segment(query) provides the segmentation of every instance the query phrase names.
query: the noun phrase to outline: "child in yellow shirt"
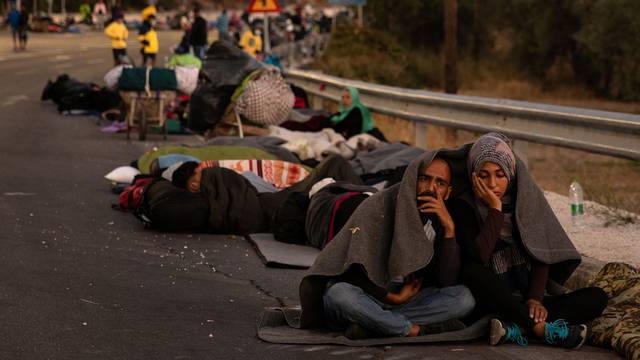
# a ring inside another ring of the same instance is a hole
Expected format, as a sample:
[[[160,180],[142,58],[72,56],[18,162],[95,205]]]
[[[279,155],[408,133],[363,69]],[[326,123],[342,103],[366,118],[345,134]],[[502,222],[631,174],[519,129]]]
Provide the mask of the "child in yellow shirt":
[[[155,66],[156,56],[159,49],[159,45],[157,33],[155,30],[155,16],[151,15],[148,20],[145,21],[146,28],[140,32],[138,38],[141,43],[141,47],[142,61],[143,66]]]
[[[128,37],[128,30],[124,24],[123,15],[121,14],[115,14],[114,17],[114,21],[106,28],[104,32],[111,40],[112,49],[115,67],[120,64],[120,58],[127,55],[126,49],[127,45],[126,41]]]

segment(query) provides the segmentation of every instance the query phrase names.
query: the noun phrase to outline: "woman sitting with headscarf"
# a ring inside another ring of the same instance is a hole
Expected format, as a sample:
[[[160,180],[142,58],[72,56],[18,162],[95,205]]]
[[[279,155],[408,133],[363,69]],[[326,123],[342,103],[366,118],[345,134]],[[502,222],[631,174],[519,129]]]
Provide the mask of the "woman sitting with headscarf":
[[[467,156],[468,170],[472,189],[457,198],[451,205],[451,213],[455,223],[457,239],[461,248],[463,265],[461,272],[461,280],[472,292],[480,309],[486,313],[493,313],[496,317],[491,320],[490,339],[491,346],[506,342],[515,342],[521,345],[527,345],[526,336],[534,336],[549,344],[576,349],[582,346],[587,336],[586,323],[601,315],[607,304],[607,297],[601,288],[594,287],[581,289],[553,297],[545,293],[545,288],[552,280],[559,284],[563,284],[580,263],[580,256],[550,208],[542,192],[529,176],[523,163],[516,159],[506,136],[496,133],[490,133],[481,137],[471,146]]]
[[[361,103],[359,93],[357,89],[353,87],[347,87],[343,92],[339,112],[333,115],[329,119],[329,126],[342,135],[347,139],[353,136],[363,133],[367,133],[383,141],[386,141],[382,133],[376,128],[374,128],[374,121],[367,107]]]

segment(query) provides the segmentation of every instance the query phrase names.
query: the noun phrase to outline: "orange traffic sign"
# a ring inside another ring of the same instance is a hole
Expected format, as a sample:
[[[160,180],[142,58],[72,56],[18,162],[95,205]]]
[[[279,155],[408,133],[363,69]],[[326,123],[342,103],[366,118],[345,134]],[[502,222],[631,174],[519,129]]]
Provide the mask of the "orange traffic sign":
[[[280,12],[281,8],[277,0],[252,0],[248,8],[248,12]]]

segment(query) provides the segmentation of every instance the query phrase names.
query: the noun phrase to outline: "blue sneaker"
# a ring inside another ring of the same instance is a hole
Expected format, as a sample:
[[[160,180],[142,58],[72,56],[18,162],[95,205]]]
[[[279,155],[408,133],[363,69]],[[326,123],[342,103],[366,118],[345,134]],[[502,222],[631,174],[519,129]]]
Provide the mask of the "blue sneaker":
[[[582,324],[578,325],[568,325],[566,321],[562,319],[559,319],[553,322],[545,324],[545,334],[544,339],[546,343],[561,346],[570,349],[578,349],[583,345],[587,337],[587,326]]]
[[[490,329],[490,345],[495,346],[503,343],[508,342],[516,343],[522,346],[528,346],[528,341],[524,338],[518,325],[514,323],[510,323],[504,322],[498,319],[492,319]]]

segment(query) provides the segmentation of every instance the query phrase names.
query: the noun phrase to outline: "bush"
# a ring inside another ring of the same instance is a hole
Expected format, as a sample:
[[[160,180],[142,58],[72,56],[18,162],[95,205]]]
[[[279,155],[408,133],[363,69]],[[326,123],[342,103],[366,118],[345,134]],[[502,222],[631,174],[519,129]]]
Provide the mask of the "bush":
[[[335,76],[375,83],[410,88],[421,88],[425,86],[439,86],[441,82],[441,66],[438,56],[427,52],[419,53],[407,51],[395,38],[387,33],[371,29],[339,28],[332,36],[327,49],[321,58],[315,63],[314,67]]]
[[[576,65],[576,71],[582,75],[581,80],[601,94],[610,97],[626,100],[640,100],[640,3],[636,0],[595,0],[592,5],[581,9],[584,20],[584,24],[576,36],[579,47],[578,51],[580,58]]]

